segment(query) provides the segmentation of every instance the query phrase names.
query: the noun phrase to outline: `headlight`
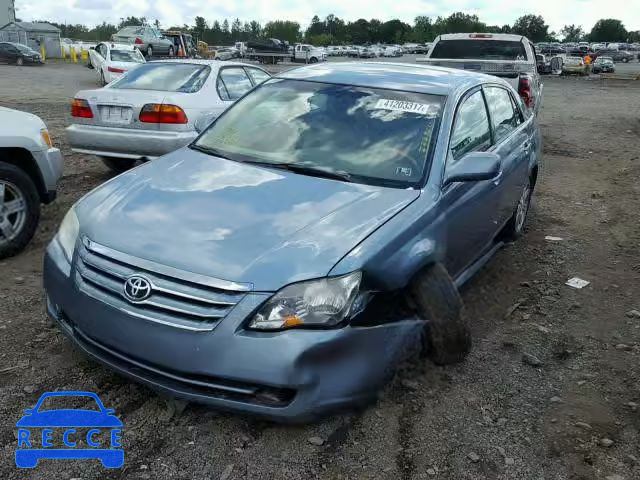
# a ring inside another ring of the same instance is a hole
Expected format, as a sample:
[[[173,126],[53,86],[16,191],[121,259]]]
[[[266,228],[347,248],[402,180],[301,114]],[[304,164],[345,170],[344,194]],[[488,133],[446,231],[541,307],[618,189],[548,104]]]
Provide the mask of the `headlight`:
[[[67,258],[70,263],[72,259],[76,241],[79,233],[79,223],[73,207],[71,207],[65,216],[60,226],[56,237]]]
[[[277,330],[295,327],[322,326],[333,326],[341,322],[349,315],[353,303],[357,295],[361,279],[361,272],[355,272],[344,276],[315,280],[289,285],[281,290],[268,300],[252,320],[249,327],[254,329],[267,330]]]

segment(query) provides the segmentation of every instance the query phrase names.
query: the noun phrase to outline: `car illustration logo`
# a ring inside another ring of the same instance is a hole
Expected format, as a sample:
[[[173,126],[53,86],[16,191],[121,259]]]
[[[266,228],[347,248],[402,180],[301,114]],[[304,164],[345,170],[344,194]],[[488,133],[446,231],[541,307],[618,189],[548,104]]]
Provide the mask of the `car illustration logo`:
[[[79,391],[44,392],[33,409],[26,409],[25,414],[16,424],[18,431],[18,446],[15,452],[15,463],[20,468],[33,468],[37,466],[39,459],[100,459],[103,466],[107,468],[120,468],[124,462],[124,451],[121,444],[121,432],[122,422],[113,414],[114,410],[106,409],[95,393]],[[50,408],[51,404],[58,405],[61,400],[65,407],[72,402],[82,402],[87,408]]]
[[[140,302],[148,298],[151,293],[151,283],[145,277],[138,275],[134,275],[126,279],[124,286],[124,294],[127,299],[132,302]]]

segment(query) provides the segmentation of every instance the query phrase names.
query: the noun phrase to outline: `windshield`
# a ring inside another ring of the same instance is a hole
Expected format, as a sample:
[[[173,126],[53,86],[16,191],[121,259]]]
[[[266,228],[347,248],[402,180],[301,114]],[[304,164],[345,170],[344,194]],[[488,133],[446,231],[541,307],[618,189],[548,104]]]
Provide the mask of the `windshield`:
[[[291,80],[273,80],[267,82],[233,106],[210,127],[196,142],[196,147],[214,150],[231,160],[302,166],[347,174],[356,182],[402,187],[413,186],[421,181],[436,140],[441,111],[445,97],[388,90]]]
[[[19,44],[15,43],[17,44],[13,44],[17,49],[24,53],[36,53],[34,50],[29,47],[22,44]]]
[[[437,42],[434,47],[430,58],[445,59],[475,59],[498,60],[507,60],[511,61],[518,60],[527,60],[527,56],[526,51],[522,42],[518,41],[486,40],[470,39],[468,40],[444,40]]]
[[[114,82],[110,84],[110,88],[138,90],[149,90],[188,93],[193,93],[199,91],[204,84],[210,72],[210,67],[205,65],[170,63],[148,63],[137,68]]]
[[[76,409],[96,411],[101,411],[99,406],[93,397],[86,395],[56,395],[45,397],[37,411],[40,412],[63,409]]]
[[[111,61],[124,62],[144,63],[145,60],[141,53],[136,49],[132,50],[111,50]]]

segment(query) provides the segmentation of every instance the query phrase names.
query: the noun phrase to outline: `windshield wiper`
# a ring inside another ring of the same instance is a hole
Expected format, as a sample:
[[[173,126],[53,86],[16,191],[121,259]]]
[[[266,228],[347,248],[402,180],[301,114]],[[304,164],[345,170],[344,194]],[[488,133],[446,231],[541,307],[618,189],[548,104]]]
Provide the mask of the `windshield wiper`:
[[[197,151],[224,159],[229,160],[233,160],[233,159],[214,148],[202,146],[202,145],[193,144],[188,147]]]
[[[338,180],[349,183],[353,182],[352,175],[344,171],[340,171],[324,168],[312,167],[300,164],[290,163],[278,163],[255,161],[245,161],[245,163],[262,166],[286,170],[305,175],[323,178]]]

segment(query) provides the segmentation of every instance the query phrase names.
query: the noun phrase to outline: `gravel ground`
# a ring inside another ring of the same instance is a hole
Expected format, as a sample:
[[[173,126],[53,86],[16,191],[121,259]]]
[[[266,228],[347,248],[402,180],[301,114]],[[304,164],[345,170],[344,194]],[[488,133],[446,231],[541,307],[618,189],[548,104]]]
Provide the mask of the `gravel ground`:
[[[76,353],[58,330],[49,326],[42,307],[41,266],[43,250],[69,205],[111,176],[97,159],[71,153],[62,132],[68,122],[68,100],[78,89],[96,87],[97,77],[86,68],[58,64],[37,68],[0,67],[0,104],[36,113],[44,119],[66,155],[66,169],[57,203],[44,208],[38,235],[24,253],[0,264],[0,478],[73,478],[350,479],[508,479],[521,480],[590,479],[640,479],[640,319],[628,312],[640,309],[640,118],[640,82],[546,78],[541,122],[545,141],[545,161],[526,237],[504,250],[462,291],[475,338],[474,349],[465,363],[441,369],[420,358],[405,363],[371,408],[304,426],[282,426],[166,400]],[[124,423],[125,467],[115,471],[103,469],[97,461],[42,461],[34,471],[20,471],[14,466],[15,423],[45,390],[87,390],[96,392]],[[564,282],[575,275],[592,282],[582,290],[571,289]],[[547,235],[562,237],[562,241],[545,241]],[[626,67],[638,70],[638,63]]]

